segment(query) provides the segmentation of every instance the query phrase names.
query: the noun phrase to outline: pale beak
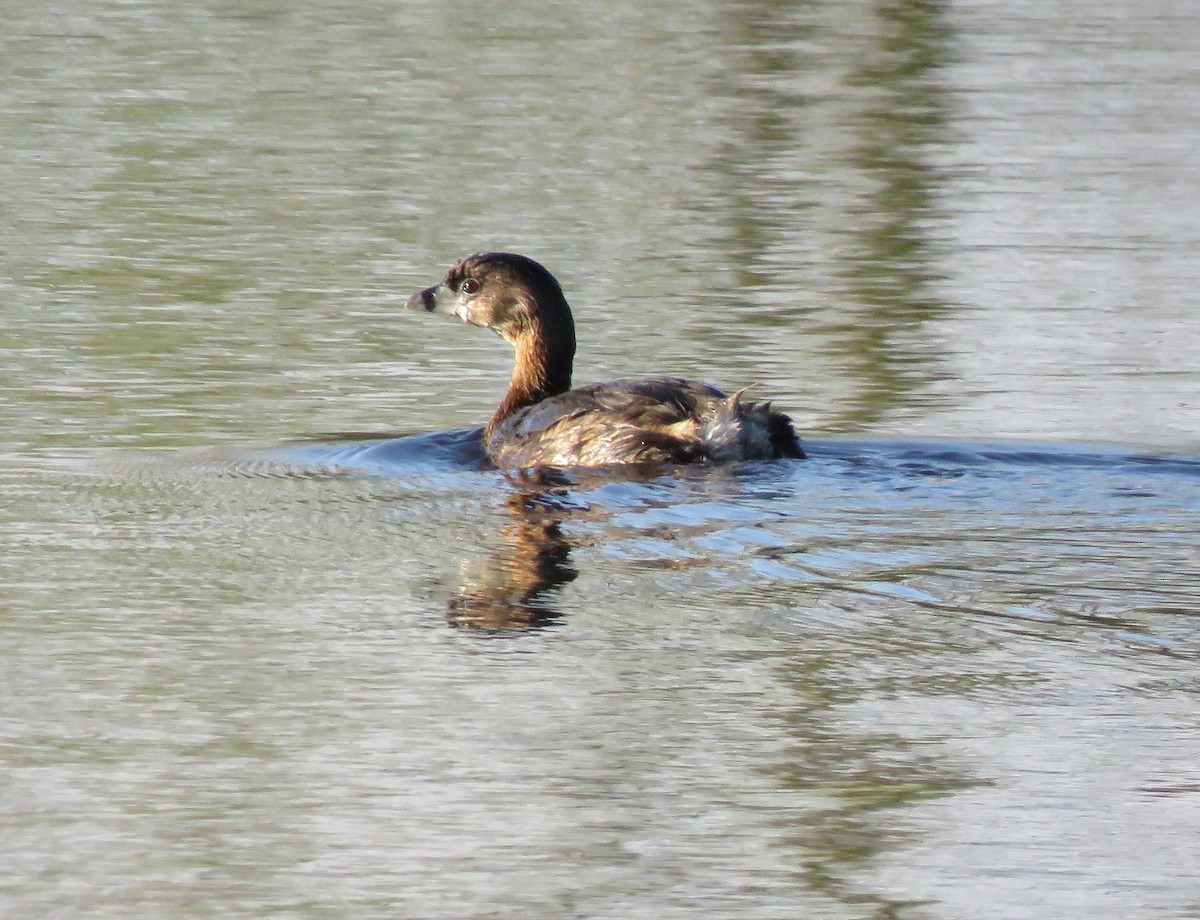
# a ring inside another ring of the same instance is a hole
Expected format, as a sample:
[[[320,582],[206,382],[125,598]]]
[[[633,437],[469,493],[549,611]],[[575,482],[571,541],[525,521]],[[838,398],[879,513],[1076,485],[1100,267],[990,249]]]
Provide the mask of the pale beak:
[[[440,284],[422,290],[411,296],[405,303],[405,309],[441,313],[455,316],[462,320],[467,322],[466,311],[458,295],[444,284]]]

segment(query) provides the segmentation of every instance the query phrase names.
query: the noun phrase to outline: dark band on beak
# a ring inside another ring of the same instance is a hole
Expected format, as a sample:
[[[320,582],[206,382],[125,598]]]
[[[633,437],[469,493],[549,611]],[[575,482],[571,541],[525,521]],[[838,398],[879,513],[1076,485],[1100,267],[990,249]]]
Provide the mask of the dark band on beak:
[[[405,303],[405,309],[412,310],[423,310],[429,312],[435,311],[437,305],[436,300],[437,285],[425,289],[411,296]]]

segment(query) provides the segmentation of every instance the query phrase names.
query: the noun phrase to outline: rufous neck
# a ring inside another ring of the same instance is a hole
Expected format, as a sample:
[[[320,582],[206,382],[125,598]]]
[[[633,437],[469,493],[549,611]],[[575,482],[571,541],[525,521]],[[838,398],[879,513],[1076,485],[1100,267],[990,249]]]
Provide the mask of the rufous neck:
[[[549,330],[539,326],[519,339],[515,344],[516,362],[507,392],[487,428],[486,435],[490,435],[500,423],[516,412],[569,390],[575,345],[572,330],[565,338],[548,335]]]

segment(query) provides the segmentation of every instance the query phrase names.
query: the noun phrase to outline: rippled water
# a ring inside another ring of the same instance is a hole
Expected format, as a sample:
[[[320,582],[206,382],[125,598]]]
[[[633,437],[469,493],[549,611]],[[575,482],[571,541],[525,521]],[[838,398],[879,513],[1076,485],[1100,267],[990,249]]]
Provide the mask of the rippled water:
[[[0,914],[36,917],[1200,917],[1200,547],[1200,321],[1197,317],[1199,20],[1188,5],[919,3],[566,4],[548,0],[484,12],[469,4],[68,4],[6,9],[0,89],[0,426],[3,732],[0,736]],[[527,251],[558,273],[580,319],[579,381],[662,371],[759,389],[795,416],[810,459],[728,467],[522,477],[481,469],[473,433],[500,395],[512,358],[492,335],[398,308],[457,256],[482,247]]]

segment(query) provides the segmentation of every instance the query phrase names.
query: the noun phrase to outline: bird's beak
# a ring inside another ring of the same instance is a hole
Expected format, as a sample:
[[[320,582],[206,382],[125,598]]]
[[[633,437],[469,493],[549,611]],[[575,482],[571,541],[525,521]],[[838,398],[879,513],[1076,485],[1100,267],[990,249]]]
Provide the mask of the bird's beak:
[[[422,290],[411,296],[405,303],[405,309],[410,310],[441,313],[456,316],[466,322],[465,311],[456,293],[445,285],[439,284]]]
[[[420,291],[408,298],[405,304],[405,309],[410,310],[421,310],[429,312],[434,312],[437,308],[437,294],[440,286],[433,286]]]

